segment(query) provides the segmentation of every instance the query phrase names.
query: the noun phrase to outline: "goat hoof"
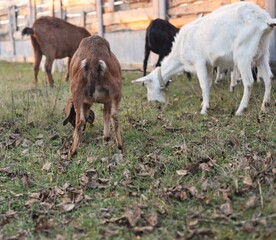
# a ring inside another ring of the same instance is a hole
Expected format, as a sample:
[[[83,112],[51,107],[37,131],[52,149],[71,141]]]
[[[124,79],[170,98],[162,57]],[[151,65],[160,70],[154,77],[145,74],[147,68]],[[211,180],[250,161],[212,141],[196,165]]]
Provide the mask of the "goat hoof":
[[[208,108],[204,109],[202,109],[200,113],[201,114],[203,115],[207,115],[208,113]]]
[[[76,156],[77,151],[73,150],[70,149],[68,153],[67,159],[70,160],[75,154]]]
[[[247,108],[243,108],[242,110],[237,110],[237,111],[235,115],[236,116],[243,116],[244,114],[245,111],[246,113]]]
[[[270,103],[269,102],[265,102],[264,105],[265,107],[269,107],[270,105]]]
[[[109,142],[111,138],[108,136],[106,137],[105,135],[104,140],[107,142]]]
[[[119,145],[117,146],[118,150],[120,150],[121,153],[123,153],[123,145]]]

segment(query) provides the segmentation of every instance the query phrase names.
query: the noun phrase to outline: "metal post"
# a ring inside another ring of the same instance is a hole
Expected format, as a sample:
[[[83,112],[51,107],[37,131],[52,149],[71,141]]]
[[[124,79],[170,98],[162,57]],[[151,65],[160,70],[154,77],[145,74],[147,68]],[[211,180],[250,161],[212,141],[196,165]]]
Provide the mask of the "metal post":
[[[32,25],[34,20],[33,13],[33,7],[32,0],[29,0],[28,5],[28,18],[29,16],[28,21],[28,26],[31,26]]]
[[[167,18],[167,1],[165,0],[159,0],[159,18],[166,20]]]
[[[59,17],[62,19],[64,19],[64,15],[63,4],[62,0],[59,1],[60,5],[59,3],[60,7],[59,12]]]
[[[9,9],[9,35],[11,46],[13,56],[17,55],[16,54],[16,49],[14,36],[15,22],[15,6],[10,6]]]
[[[97,13],[99,28],[99,34],[102,38],[104,36],[104,32],[103,19],[103,13],[102,0],[97,0],[96,9],[97,7]]]
[[[86,28],[87,16],[87,14],[84,10],[83,12],[83,27]]]
[[[55,14],[55,0],[52,0],[52,15],[54,18]]]
[[[37,13],[36,4],[36,0],[34,0],[34,7],[33,5],[34,13],[34,22],[37,18]]]

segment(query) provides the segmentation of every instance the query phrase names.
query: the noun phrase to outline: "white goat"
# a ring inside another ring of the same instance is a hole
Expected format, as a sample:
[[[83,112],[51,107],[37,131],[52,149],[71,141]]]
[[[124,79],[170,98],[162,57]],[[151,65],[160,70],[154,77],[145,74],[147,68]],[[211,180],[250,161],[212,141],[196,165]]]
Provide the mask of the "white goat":
[[[174,42],[171,53],[163,60],[161,67],[157,68],[148,75],[139,79],[132,81],[134,83],[145,83],[148,92],[147,96],[149,101],[154,101],[165,102],[165,89],[170,77],[175,74],[183,71],[194,72],[197,74],[202,91],[203,99],[201,114],[207,114],[209,106],[209,96],[214,66],[230,68],[237,68],[241,75],[244,87],[244,91],[242,99],[236,115],[242,115],[248,104],[253,82],[253,78],[251,70],[251,64],[257,67],[259,76],[264,80],[265,88],[265,92],[261,110],[265,111],[266,107],[270,101],[271,85],[271,79],[272,75],[269,64],[269,42],[271,33],[276,23],[276,19],[272,19],[268,13],[255,4],[247,2],[239,2],[227,5],[216,10],[208,15],[182,27]]]

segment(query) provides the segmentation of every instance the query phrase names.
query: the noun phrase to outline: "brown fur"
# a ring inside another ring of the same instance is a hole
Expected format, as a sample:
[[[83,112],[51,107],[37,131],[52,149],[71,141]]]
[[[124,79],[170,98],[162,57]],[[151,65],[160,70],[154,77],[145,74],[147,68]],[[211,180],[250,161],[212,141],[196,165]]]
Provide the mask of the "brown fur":
[[[51,73],[52,65],[54,59],[59,59],[67,57],[69,58],[68,63],[68,70],[69,68],[70,62],[73,55],[78,47],[81,40],[86,37],[90,36],[90,33],[85,29],[81,27],[76,26],[69,23],[64,20],[54,17],[43,16],[37,19],[33,24],[32,28],[26,28],[22,30],[22,35],[31,35],[31,40],[33,48],[34,54],[34,71],[35,83],[37,84],[38,80],[37,77],[42,56],[43,54],[46,57],[45,68],[50,86],[52,87],[54,85],[54,81]],[[68,80],[69,75],[67,74],[66,80]]]
[[[104,121],[104,136],[105,140],[110,140],[110,121],[111,119],[115,133],[117,147],[122,151],[123,144],[120,132],[118,113],[119,104],[121,99],[122,85],[121,67],[115,55],[111,52],[109,44],[106,40],[99,36],[92,36],[82,40],[72,59],[70,67],[71,89],[71,96],[67,103],[67,116],[65,122],[72,118],[72,108],[74,108],[75,116],[75,127],[72,146],[69,152],[69,158],[76,153],[79,143],[80,136],[91,113],[90,108],[94,102],[105,104],[103,113]],[[101,64],[103,60],[104,64]]]

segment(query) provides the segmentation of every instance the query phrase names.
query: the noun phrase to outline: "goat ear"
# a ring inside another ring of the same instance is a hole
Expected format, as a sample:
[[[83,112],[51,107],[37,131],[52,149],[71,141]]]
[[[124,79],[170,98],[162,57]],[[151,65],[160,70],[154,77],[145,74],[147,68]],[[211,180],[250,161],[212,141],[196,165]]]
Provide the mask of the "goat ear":
[[[99,60],[99,69],[102,74],[104,74],[107,68],[107,66],[106,64],[103,60]]]
[[[67,103],[67,104],[65,108],[66,119],[63,121],[63,125],[65,125],[69,122],[71,123],[74,128],[75,126],[75,119],[76,115],[75,111],[71,98],[70,98]]]
[[[132,81],[130,82],[134,83],[143,83],[149,81],[153,81],[148,77],[150,76],[146,76]]]
[[[88,75],[88,68],[87,59],[83,59],[80,64],[80,66],[83,72],[85,77],[89,76]]]

